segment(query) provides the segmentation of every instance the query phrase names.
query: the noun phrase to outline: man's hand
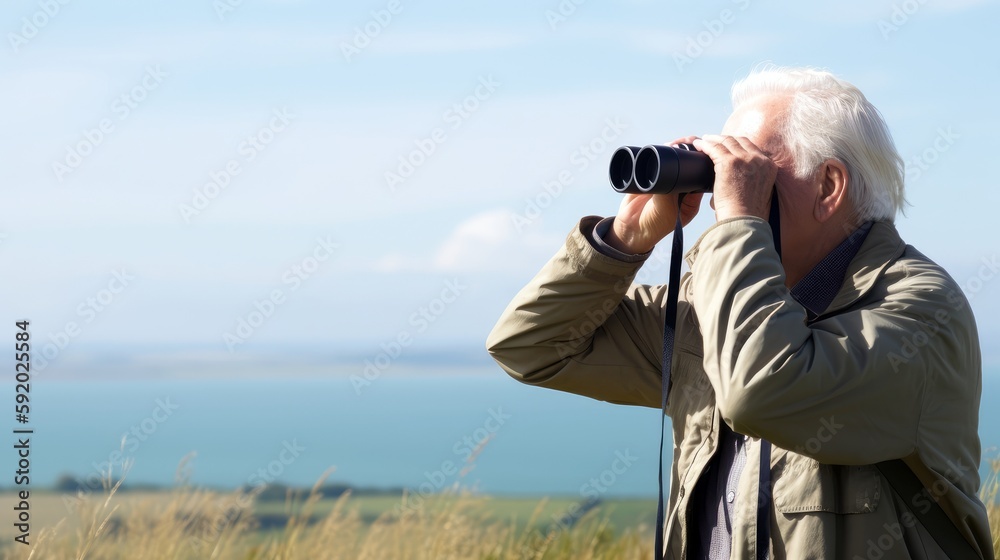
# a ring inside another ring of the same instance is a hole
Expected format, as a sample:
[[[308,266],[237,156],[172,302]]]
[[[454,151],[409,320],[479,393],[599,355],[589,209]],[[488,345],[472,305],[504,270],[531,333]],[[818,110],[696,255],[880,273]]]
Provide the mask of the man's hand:
[[[674,230],[678,209],[678,194],[627,194],[621,204],[611,230],[604,241],[616,249],[629,254],[638,254],[648,252],[661,240]],[[683,225],[688,225],[698,212],[702,198],[702,193],[685,195],[680,210]],[[670,145],[693,142],[696,137],[690,136],[672,141]]]
[[[717,221],[739,216],[753,216],[768,219],[770,199],[778,172],[778,167],[773,160],[748,138],[716,135],[707,135],[693,141],[695,147],[713,159],[716,177],[713,196],[713,206],[716,212]]]

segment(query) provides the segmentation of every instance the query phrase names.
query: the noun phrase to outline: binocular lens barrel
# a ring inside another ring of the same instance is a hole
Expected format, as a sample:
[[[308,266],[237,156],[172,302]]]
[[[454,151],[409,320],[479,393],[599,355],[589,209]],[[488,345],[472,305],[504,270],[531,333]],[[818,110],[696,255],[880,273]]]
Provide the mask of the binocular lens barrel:
[[[635,159],[641,148],[634,146],[624,146],[615,151],[612,157],[609,170],[609,178],[613,188],[617,191],[624,193],[637,191],[629,190],[635,188],[634,175]]]
[[[613,188],[620,193],[644,193],[659,194],[701,192],[711,192],[715,178],[713,161],[706,155],[698,151],[690,144],[680,144],[676,146],[649,145],[639,149],[633,146],[621,147],[613,154],[609,171],[609,177]]]

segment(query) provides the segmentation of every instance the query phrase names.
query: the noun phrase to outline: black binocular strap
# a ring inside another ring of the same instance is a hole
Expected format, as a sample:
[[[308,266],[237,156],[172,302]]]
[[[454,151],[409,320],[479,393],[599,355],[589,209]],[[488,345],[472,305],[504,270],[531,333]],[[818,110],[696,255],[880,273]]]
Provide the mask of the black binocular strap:
[[[943,551],[953,560],[977,560],[983,558],[962,534],[937,502],[937,498],[927,490],[909,467],[900,458],[879,463],[875,465],[887,482],[894,493],[904,505],[905,509],[911,512],[920,522]],[[908,506],[916,503],[916,498],[921,495],[931,498],[925,502],[931,505],[927,508],[918,508]]]
[[[672,243],[663,339],[661,382],[661,433],[659,451],[658,490],[658,501],[654,543],[654,560],[663,560],[665,512],[663,475],[663,450],[665,435],[664,421],[670,384],[671,362],[673,353],[680,279],[681,260],[683,252],[683,225],[681,219],[681,207],[684,195],[678,197],[678,209]],[[760,443],[760,464],[758,485],[756,547],[758,560],[765,560],[769,559],[770,506],[771,500],[770,443],[762,439]],[[772,192],[769,220],[776,251],[781,255],[779,210],[776,188]]]

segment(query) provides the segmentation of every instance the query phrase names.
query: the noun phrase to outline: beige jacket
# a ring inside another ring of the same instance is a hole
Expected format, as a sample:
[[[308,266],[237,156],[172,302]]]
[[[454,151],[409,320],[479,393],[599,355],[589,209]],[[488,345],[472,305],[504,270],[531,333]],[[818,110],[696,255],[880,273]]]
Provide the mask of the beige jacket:
[[[934,559],[946,557],[907,507],[925,509],[933,496],[986,559],[994,558],[985,508],[978,498],[980,447],[977,429],[981,387],[980,349],[974,317],[957,283],[942,269],[901,240],[892,223],[876,222],[848,269],[844,284],[827,311],[808,324],[805,309],[791,298],[767,222],[754,218],[735,218],[712,225],[685,256],[691,269],[681,282],[672,378],[667,413],[672,418],[673,450],[665,536],[666,558],[685,559],[689,534],[686,520],[695,483],[717,448],[720,422],[725,421],[735,432],[751,436],[740,481],[733,530],[733,558],[754,559],[760,437],[772,441],[771,557],[795,559]],[[597,252],[582,232],[592,230],[598,218],[588,217],[568,237],[564,246],[512,301],[489,336],[486,346],[493,357],[516,380],[615,403],[659,407],[665,286],[631,285],[641,263],[626,263]],[[898,499],[872,464],[901,457],[931,491],[905,499]]]

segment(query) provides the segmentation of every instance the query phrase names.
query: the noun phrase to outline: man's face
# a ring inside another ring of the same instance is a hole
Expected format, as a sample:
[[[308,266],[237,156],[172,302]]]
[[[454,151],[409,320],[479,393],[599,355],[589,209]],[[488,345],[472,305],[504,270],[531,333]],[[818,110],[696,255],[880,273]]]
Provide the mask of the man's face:
[[[814,210],[821,186],[818,172],[803,180],[795,176],[796,163],[794,157],[786,147],[780,131],[791,98],[787,96],[764,96],[744,104],[729,117],[723,129],[722,135],[748,138],[773,160],[778,167],[776,182],[779,202],[782,237],[782,260],[790,280],[796,281],[803,272],[798,269],[797,264],[808,260],[820,234],[820,224],[816,219]]]

